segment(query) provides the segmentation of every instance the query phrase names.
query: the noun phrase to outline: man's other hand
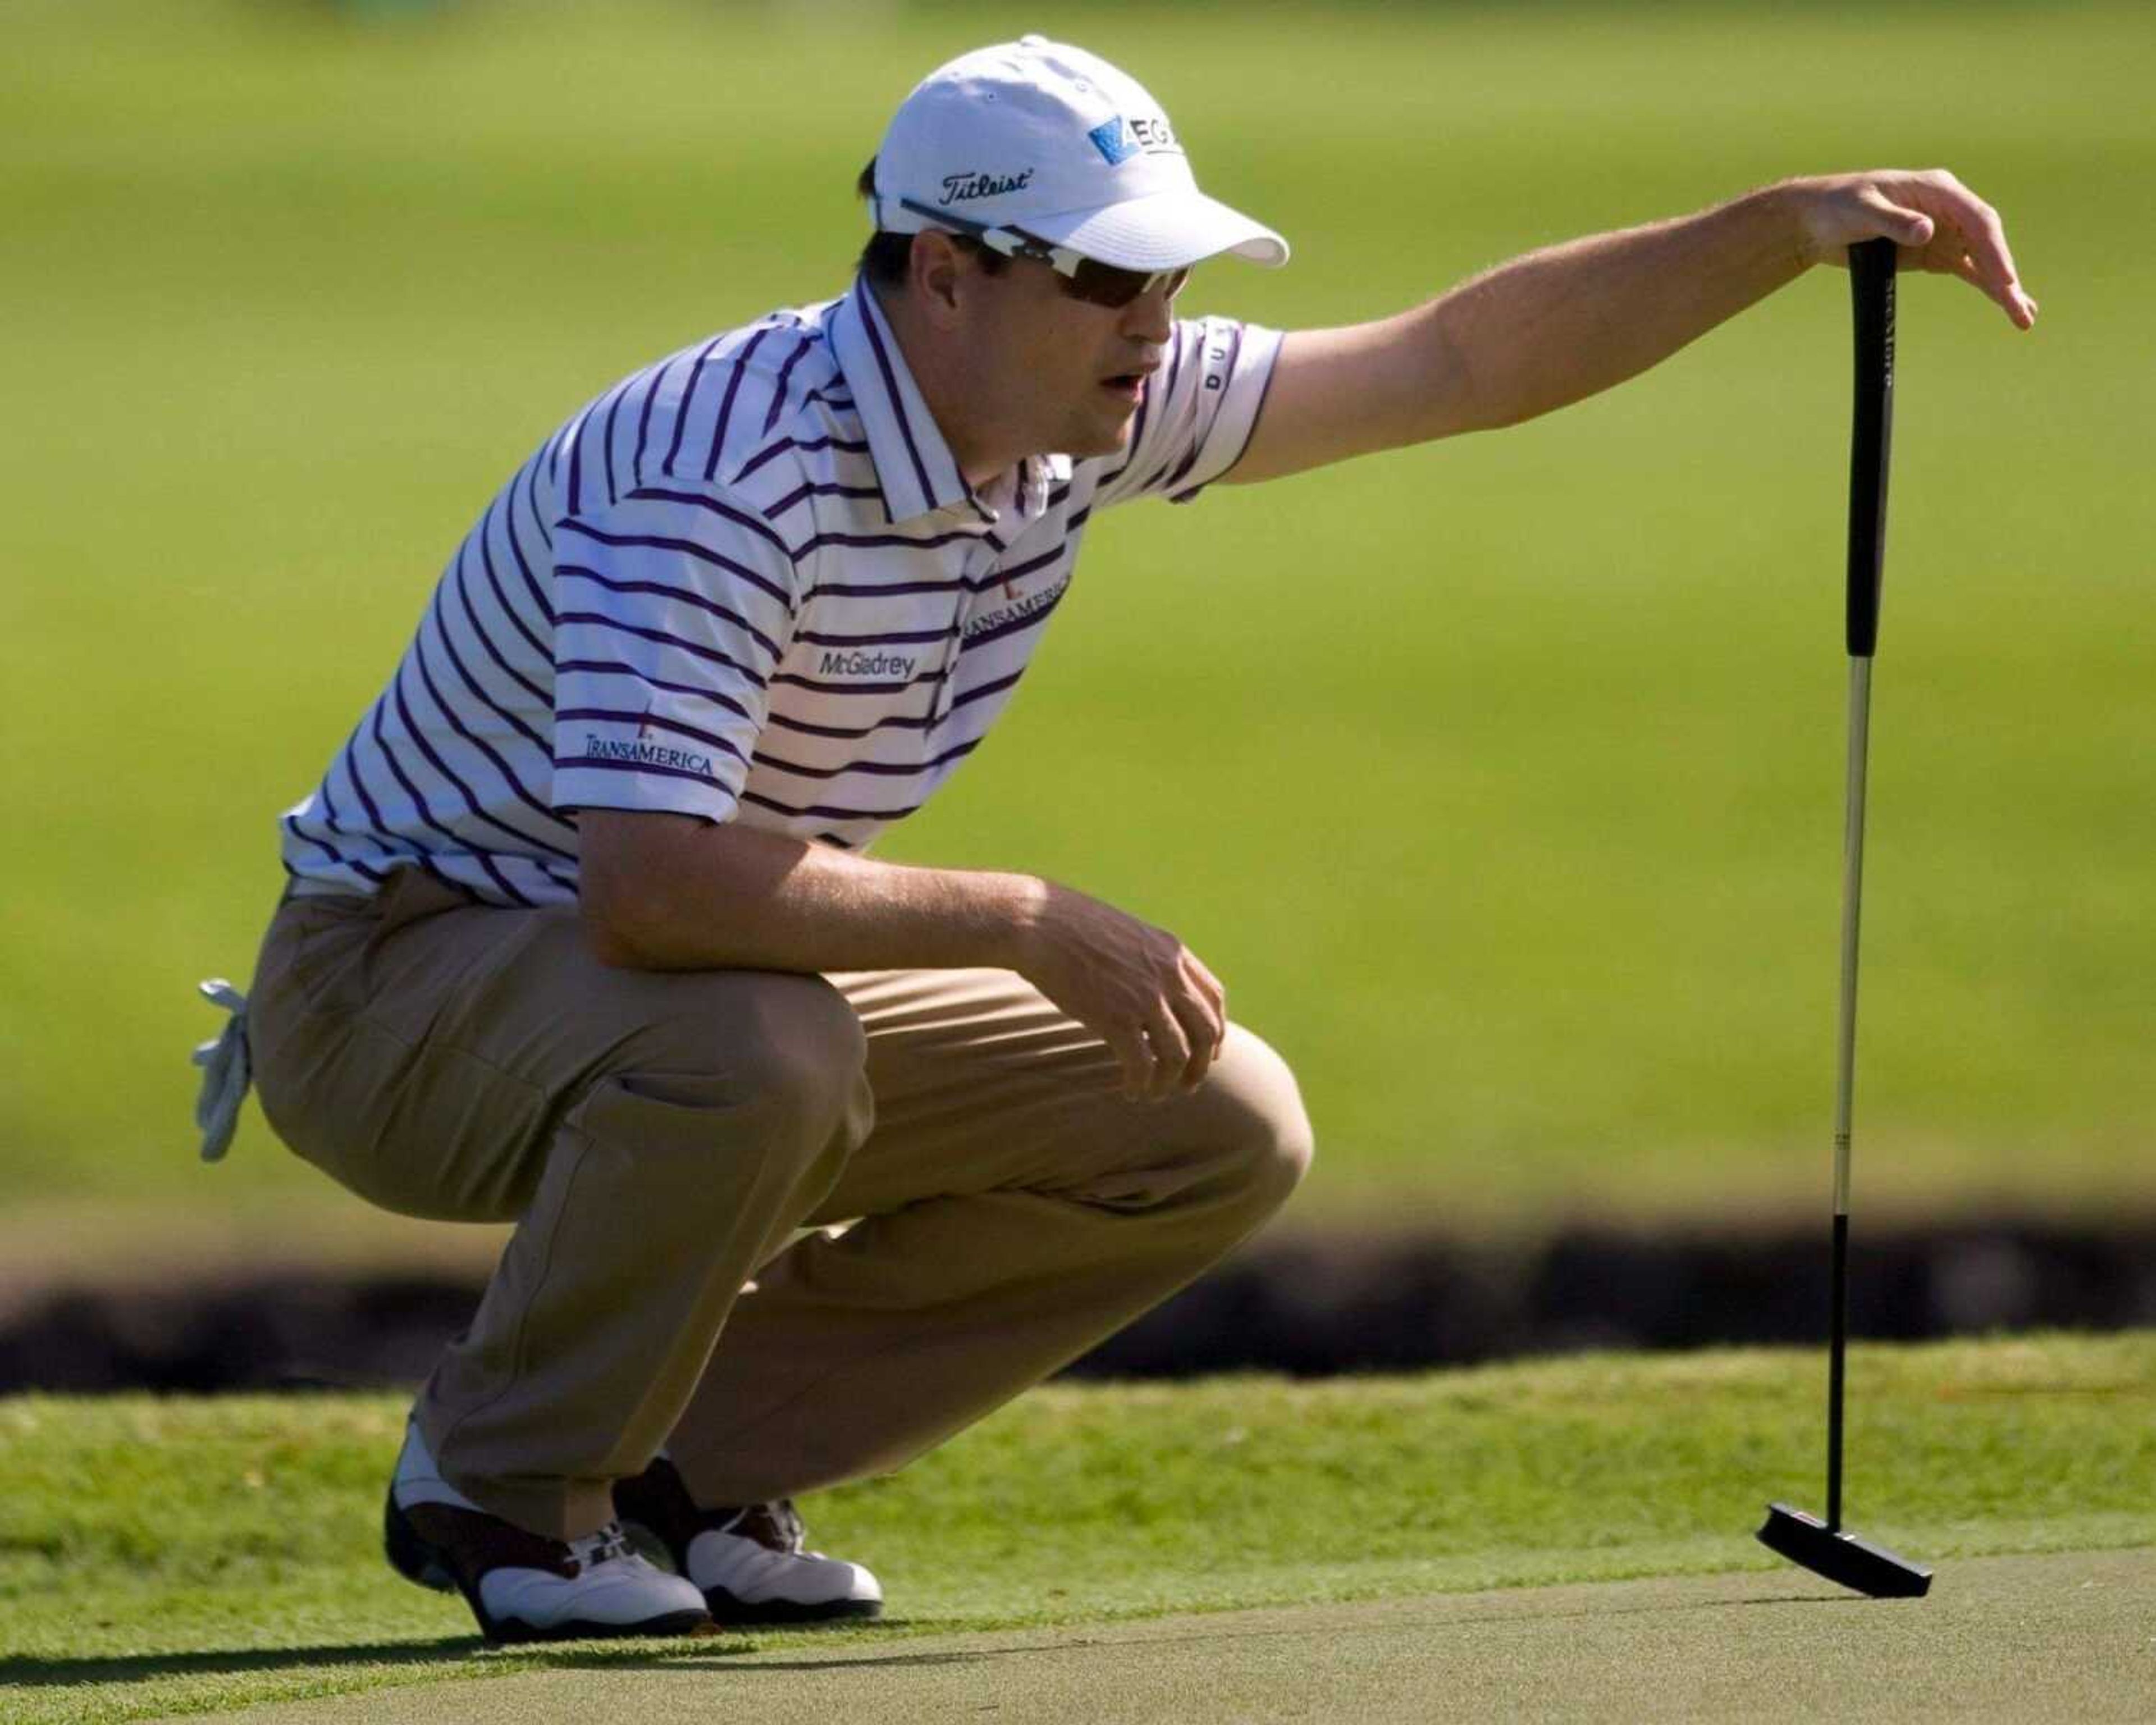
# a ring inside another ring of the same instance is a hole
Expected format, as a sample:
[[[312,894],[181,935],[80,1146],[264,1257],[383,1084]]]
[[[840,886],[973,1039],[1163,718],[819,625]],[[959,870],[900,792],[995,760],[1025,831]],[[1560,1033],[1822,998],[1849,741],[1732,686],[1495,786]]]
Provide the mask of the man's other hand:
[[[1803,194],[1799,208],[1805,260],[1845,266],[1848,245],[1879,236],[1897,241],[1899,268],[1957,275],[1999,304],[2019,329],[2031,328],[2037,315],[2037,303],[2024,292],[1998,212],[1944,168],[1922,172],[1881,171],[1817,177],[1791,182]]]
[[[1174,936],[1082,893],[1051,885],[1024,937],[1016,969],[1058,1006],[1103,1039],[1122,1065],[1124,1093],[1134,1100],[1163,1100],[1177,1090],[1194,1091],[1217,1057],[1225,1034],[1224,988],[1207,967]]]

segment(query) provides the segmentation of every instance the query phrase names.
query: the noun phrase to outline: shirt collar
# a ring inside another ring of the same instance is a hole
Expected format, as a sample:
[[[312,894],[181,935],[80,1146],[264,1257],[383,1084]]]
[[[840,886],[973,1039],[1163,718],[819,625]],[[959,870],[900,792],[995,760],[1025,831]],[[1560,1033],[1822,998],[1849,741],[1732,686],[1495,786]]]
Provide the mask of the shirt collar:
[[[984,530],[998,520],[1000,508],[1014,503],[1022,519],[1043,513],[1051,487],[1069,479],[1072,465],[1067,455],[1031,456],[1019,464],[1016,472],[978,494],[966,483],[907,367],[902,352],[865,276],[857,276],[851,290],[835,307],[829,328],[831,346],[860,417],[887,514],[893,524],[947,509],[958,509],[969,522]]]

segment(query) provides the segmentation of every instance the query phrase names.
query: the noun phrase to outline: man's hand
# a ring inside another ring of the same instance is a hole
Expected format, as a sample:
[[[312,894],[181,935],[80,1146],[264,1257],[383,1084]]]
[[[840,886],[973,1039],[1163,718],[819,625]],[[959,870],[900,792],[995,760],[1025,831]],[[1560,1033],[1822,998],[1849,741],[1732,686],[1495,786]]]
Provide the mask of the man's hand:
[[[1881,236],[1897,241],[1899,268],[1957,275],[1999,304],[2019,329],[2032,327],[2039,307],[2022,289],[1998,212],[1945,169],[1921,172],[1886,171],[1826,177],[1791,182],[1802,198],[1799,209],[1804,261],[1845,266],[1848,245]]]
[[[1219,1054],[1227,1026],[1223,986],[1204,963],[1173,935],[1084,894],[1051,885],[1038,916],[1029,929],[1014,968],[1058,1006],[1103,1039],[1122,1066],[1124,1093],[1134,1100],[1161,1100],[1177,1089],[1195,1090]]]

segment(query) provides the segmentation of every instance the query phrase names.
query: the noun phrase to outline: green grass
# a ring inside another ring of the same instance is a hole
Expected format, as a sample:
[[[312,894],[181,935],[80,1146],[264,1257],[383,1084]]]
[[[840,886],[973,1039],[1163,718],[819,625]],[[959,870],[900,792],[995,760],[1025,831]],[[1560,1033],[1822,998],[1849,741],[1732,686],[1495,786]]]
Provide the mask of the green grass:
[[[807,1505],[819,1545],[868,1560],[886,1582],[896,1633],[1095,1620],[1156,1613],[1774,1566],[1748,1537],[1770,1495],[1817,1506],[1820,1378],[1816,1355],[1746,1351],[1656,1359],[1603,1356],[1427,1376],[1297,1384],[1254,1377],[1171,1387],[1051,1387],[1027,1396],[899,1476],[825,1494]],[[18,1399],[0,1405],[0,1717],[104,1721],[388,1684],[478,1677],[539,1662],[643,1656],[583,1650],[536,1656],[481,1654],[461,1606],[395,1582],[373,1547],[380,1491],[404,1408],[389,1397],[352,1396],[200,1400]],[[1999,1552],[2088,1548],[2156,1542],[2156,1333],[1858,1350],[1852,1366],[1851,1522],[1928,1561]],[[761,1633],[703,1653],[773,1644]]]
[[[0,82],[0,319],[15,332],[0,439],[0,686],[7,935],[0,945],[0,1164],[17,1239],[66,1240],[85,1215],[152,1214],[161,1232],[236,1206],[261,1238],[351,1213],[252,1124],[223,1174],[191,1167],[182,1048],[212,1026],[188,987],[213,970],[243,977],[276,882],[272,816],[306,790],[395,658],[442,558],[507,468],[575,402],[647,357],[769,306],[836,291],[860,229],[846,188],[893,101],[938,58],[1010,28],[1003,12],[696,8],[461,9],[362,27],[315,7],[41,3],[15,7]],[[1518,431],[1101,522],[1075,594],[1003,732],[890,854],[1052,873],[1183,932],[1301,1072],[1324,1147],[1301,1214],[1530,1224],[1569,1209],[1718,1213],[1819,1201],[1830,1086],[1843,691],[1837,615],[1847,384],[1845,290],[1822,274],[1620,392]],[[2153,1201],[2146,1010],[2156,932],[2145,906],[2156,819],[2145,295],[2156,234],[2132,218],[2156,172],[2156,31],[2140,7],[1588,9],[1558,6],[1242,13],[1229,36],[1195,10],[1096,9],[1084,33],[1163,95],[1210,187],[1277,224],[1298,248],[1290,270],[1203,271],[1192,305],[1297,326],[1383,313],[1531,244],[1698,206],[1784,173],[1869,162],[1950,163],[2005,209],[2045,321],[2026,339],[1963,288],[1927,281],[1904,292],[1893,534],[1876,706],[1858,1188],[1863,1202],[1927,1214],[1997,1199],[2100,1212]]]

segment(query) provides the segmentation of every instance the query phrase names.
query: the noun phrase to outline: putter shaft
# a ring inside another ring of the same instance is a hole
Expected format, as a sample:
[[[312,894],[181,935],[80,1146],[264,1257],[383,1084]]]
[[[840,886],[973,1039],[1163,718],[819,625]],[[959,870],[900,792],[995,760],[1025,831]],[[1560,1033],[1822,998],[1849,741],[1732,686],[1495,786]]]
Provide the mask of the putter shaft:
[[[1866,655],[1850,658],[1849,724],[1835,1104],[1827,1464],[1827,1526],[1833,1531],[1841,1527],[1842,1470],[1847,1309],[1847,1257],[1856,1016],[1871,658]]]

